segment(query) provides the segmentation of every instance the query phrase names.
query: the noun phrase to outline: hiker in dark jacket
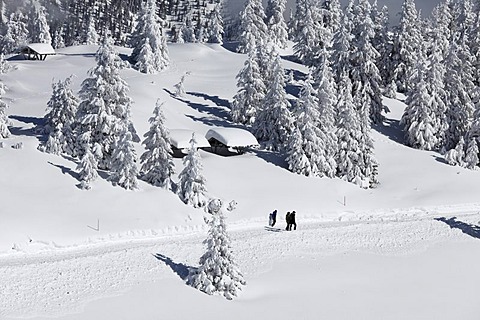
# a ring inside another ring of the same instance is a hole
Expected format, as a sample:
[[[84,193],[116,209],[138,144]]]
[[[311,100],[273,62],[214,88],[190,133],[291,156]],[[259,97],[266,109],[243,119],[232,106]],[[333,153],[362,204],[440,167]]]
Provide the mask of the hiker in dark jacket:
[[[290,214],[289,219],[290,217],[290,230],[289,228],[290,232],[293,224],[294,230],[296,230],[297,225],[295,220],[295,216],[296,212],[294,211],[293,210]]]
[[[271,224],[269,224],[273,227],[274,226],[276,222],[277,210],[274,210],[271,214],[270,216],[271,220]]]
[[[291,229],[291,221],[290,223],[291,219],[290,217],[291,213],[289,212],[288,211],[285,218],[287,225],[285,230],[288,231],[292,230]]]

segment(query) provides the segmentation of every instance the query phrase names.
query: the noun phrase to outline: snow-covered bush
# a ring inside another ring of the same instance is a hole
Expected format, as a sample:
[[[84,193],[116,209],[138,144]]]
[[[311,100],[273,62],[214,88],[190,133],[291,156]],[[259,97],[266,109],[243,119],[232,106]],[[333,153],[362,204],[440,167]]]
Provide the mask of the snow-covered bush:
[[[237,296],[238,292],[246,283],[241,272],[235,262],[231,246],[231,241],[226,229],[225,216],[222,206],[222,201],[218,199],[211,200],[206,208],[209,217],[205,219],[209,229],[207,238],[205,242],[207,249],[200,259],[198,268],[190,272],[187,282],[190,285],[210,295],[216,294],[221,295],[230,300]]]

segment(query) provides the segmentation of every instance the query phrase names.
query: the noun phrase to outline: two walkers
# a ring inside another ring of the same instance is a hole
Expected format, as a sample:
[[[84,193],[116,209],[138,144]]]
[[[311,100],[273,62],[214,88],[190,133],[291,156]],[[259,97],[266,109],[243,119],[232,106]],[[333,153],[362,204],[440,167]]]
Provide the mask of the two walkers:
[[[293,226],[293,230],[296,230],[297,225],[296,223],[295,216],[296,212],[294,211],[290,212],[287,212],[285,219],[287,224],[286,229],[284,230],[290,231],[292,230],[292,226]],[[269,226],[273,227],[274,226],[276,222],[277,210],[274,210],[273,212],[269,214]]]

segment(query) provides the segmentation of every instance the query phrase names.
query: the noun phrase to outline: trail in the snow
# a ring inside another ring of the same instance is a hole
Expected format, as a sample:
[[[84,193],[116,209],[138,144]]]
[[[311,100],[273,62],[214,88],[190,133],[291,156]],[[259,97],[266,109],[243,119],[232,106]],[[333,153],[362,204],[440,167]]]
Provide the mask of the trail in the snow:
[[[204,230],[188,235],[170,236],[82,246],[34,254],[19,254],[0,257],[0,315],[8,317],[52,316],[81,311],[84,305],[90,301],[104,297],[120,294],[135,285],[143,282],[175,277],[180,281],[181,272],[196,265],[204,249],[202,242],[207,235]],[[234,251],[239,265],[247,279],[259,276],[270,269],[273,264],[286,259],[307,258],[315,259],[319,257],[350,251],[384,254],[406,254],[422,250],[436,243],[448,240],[460,240],[468,238],[462,232],[430,217],[422,217],[417,219],[327,223],[299,223],[298,230],[289,232],[283,230],[282,220],[276,230],[259,225],[241,228],[237,227],[230,231]],[[465,220],[479,221],[479,214],[470,214]],[[164,257],[163,261],[154,256],[158,254]]]

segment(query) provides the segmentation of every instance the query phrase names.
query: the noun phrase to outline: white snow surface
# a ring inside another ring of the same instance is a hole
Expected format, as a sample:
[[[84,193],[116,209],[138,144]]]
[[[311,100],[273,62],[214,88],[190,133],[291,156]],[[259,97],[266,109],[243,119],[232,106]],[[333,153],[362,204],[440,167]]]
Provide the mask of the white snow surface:
[[[49,55],[56,54],[55,50],[50,44],[46,43],[31,43],[25,46],[31,49],[40,54],[45,54]]]
[[[207,140],[214,139],[229,147],[244,147],[259,146],[258,142],[254,135],[246,129],[238,128],[233,128],[215,128],[211,129],[207,132],[205,136]]]
[[[31,129],[40,122],[51,94],[51,83],[74,74],[73,86],[76,91],[94,63],[95,45],[64,48],[46,61],[9,61],[16,69],[0,77],[9,89],[6,93],[12,136],[1,141],[0,160],[0,318],[59,319],[224,319],[227,314],[229,319],[277,319],[478,319],[480,244],[480,202],[478,198],[479,172],[447,165],[439,153],[415,150],[404,145],[399,120],[405,107],[402,97],[383,100],[390,110],[385,125],[375,127],[372,133],[379,166],[379,187],[366,190],[338,179],[307,178],[288,172],[284,156],[262,150],[253,150],[241,155],[226,157],[200,150],[209,196],[237,202],[236,209],[228,214],[227,222],[235,255],[247,283],[237,299],[229,301],[217,296],[209,296],[186,285],[182,278],[189,267],[196,267],[204,249],[202,242],[206,237],[203,210],[187,206],[172,192],[140,182],[140,190],[130,191],[110,185],[104,172],[89,191],[79,190],[76,160],[43,153],[37,150],[40,137]],[[169,44],[171,67],[158,75],[144,75],[132,69],[123,70],[122,75],[129,85],[133,101],[132,120],[140,136],[149,129],[148,120],[158,98],[165,102],[166,127],[187,129],[203,135],[211,129],[233,126],[228,115],[228,105],[236,91],[236,76],[246,56],[230,52],[218,45]],[[186,96],[178,99],[171,94],[173,86],[186,71],[191,73],[185,82]],[[292,209],[297,212],[298,231],[285,232],[284,214]],[[275,228],[267,228],[268,215],[275,208],[280,213]],[[307,72],[303,66],[284,60],[285,69]],[[174,158],[177,174],[183,169],[182,159]],[[143,153],[143,145],[136,144],[137,154]],[[296,84],[289,84],[290,94],[298,88]],[[122,55],[127,56],[131,50],[119,48]],[[21,142],[24,148],[11,148]]]
[[[179,149],[186,149],[190,148],[190,142],[192,138],[192,134],[195,134],[196,146],[199,148],[203,148],[210,147],[208,140],[202,135],[195,132],[191,130],[185,129],[169,129],[171,145]]]

